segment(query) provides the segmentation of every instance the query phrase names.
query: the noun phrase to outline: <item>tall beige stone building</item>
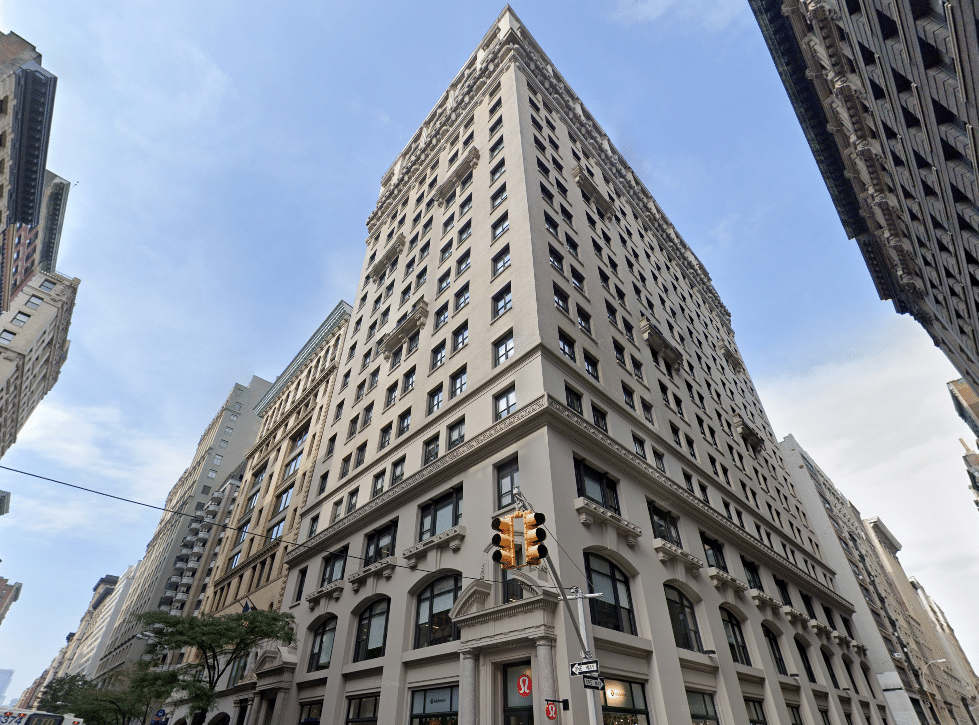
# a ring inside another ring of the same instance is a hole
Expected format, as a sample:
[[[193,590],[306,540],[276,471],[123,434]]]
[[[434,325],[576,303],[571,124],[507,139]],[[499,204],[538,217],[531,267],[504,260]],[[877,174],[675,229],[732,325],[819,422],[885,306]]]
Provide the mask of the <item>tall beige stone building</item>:
[[[317,485],[312,475],[319,451],[323,448],[323,432],[327,425],[327,414],[340,360],[340,349],[350,317],[350,305],[341,301],[330,313],[254,408],[262,420],[259,434],[248,451],[241,485],[214,568],[213,583],[205,600],[204,612],[217,613],[240,612],[246,606],[265,610],[278,609],[282,603],[286,555],[299,538],[299,512]]]
[[[979,390],[979,203],[979,104],[979,6],[974,2],[920,0],[749,0],[848,236],[857,241],[881,300],[891,300],[897,312],[913,315],[973,388]]]
[[[22,288],[6,312],[0,313],[0,457],[4,454],[16,440],[19,432],[35,408],[56,383],[67,357],[70,343],[68,333],[80,281],[77,277],[70,279],[54,272],[37,272]]]
[[[874,678],[852,602],[842,595],[786,469],[765,412],[737,350],[730,318],[706,270],[514,12],[507,6],[385,175],[378,205],[368,219],[365,258],[321,441],[313,455],[308,495],[284,524],[299,540],[274,552],[288,566],[285,587],[263,592],[261,541],[219,561],[212,611],[238,611],[242,601],[281,607],[297,617],[298,647],[269,647],[235,666],[221,705],[233,723],[545,723],[545,699],[570,699],[561,723],[587,723],[590,699],[605,723],[891,723],[894,719]],[[549,564],[504,572],[492,560],[490,520],[514,510],[517,487],[547,519]],[[565,584],[603,595],[588,604],[590,640],[605,679],[604,689],[593,693],[568,673],[581,648],[551,571]],[[267,509],[291,484],[279,473],[268,485],[256,475],[269,469],[256,457],[237,504],[264,514],[238,520],[269,536]],[[272,451],[281,467],[296,421],[268,414],[257,451]]]
[[[254,375],[248,385],[235,384],[202,434],[190,465],[183,473],[167,496],[164,513],[133,576],[133,580],[96,672],[100,678],[139,659],[145,650],[144,627],[134,619],[136,615],[156,609],[176,614],[199,611],[204,593],[199,586],[193,589],[198,598],[192,600],[190,594],[198,571],[207,563],[204,559],[206,541],[197,541],[204,524],[212,529],[216,517],[210,509],[214,491],[235,468],[254,441],[262,421],[253,409],[272,384]],[[179,659],[187,653],[177,653]]]
[[[839,589],[855,606],[854,623],[866,632],[867,660],[884,693],[897,725],[975,723],[971,709],[979,705],[979,681],[943,612],[916,580],[907,576],[896,556],[902,545],[878,517],[864,520],[860,513],[791,434],[779,444],[799,496],[810,513],[812,525],[822,544],[826,561],[839,571]]]

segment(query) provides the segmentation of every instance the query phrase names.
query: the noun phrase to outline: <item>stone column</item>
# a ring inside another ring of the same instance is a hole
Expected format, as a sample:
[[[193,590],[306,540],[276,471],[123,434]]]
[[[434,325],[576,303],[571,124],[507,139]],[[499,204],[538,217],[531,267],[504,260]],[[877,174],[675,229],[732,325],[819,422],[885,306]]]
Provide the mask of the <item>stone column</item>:
[[[245,723],[248,725],[258,725],[259,719],[259,712],[262,708],[263,697],[257,692],[251,697],[250,705]]]
[[[279,689],[276,693],[273,705],[271,705],[272,709],[272,717],[271,722],[276,723],[281,722],[283,705],[287,691],[283,689]]]
[[[471,649],[460,649],[461,664],[459,714],[459,725],[477,725],[478,721],[479,683],[478,675],[479,669],[479,653]]]
[[[540,695],[534,699],[540,701],[542,709],[544,705],[543,699],[556,699],[556,688],[554,662],[554,652],[555,640],[547,637],[541,637],[535,640],[537,665],[534,673],[534,691]]]

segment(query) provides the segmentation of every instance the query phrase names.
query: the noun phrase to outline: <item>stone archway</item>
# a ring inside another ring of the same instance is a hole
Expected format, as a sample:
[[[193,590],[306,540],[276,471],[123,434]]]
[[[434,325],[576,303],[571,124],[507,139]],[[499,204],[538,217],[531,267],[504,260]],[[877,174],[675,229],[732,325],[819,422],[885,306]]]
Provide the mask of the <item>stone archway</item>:
[[[222,712],[217,714],[209,720],[208,725],[230,725],[231,721],[231,717],[227,714]]]

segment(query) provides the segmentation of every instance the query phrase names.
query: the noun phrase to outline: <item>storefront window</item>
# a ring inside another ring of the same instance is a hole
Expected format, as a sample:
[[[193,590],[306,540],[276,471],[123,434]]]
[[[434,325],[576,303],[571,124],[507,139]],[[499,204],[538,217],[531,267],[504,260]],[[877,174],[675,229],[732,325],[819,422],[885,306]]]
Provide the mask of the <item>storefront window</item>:
[[[529,662],[513,665],[505,668],[504,672],[505,688],[503,725],[531,725],[533,721],[533,684],[531,666]]]
[[[649,725],[650,721],[642,683],[632,682],[605,678],[605,688],[602,692],[602,712],[604,725]]]
[[[417,690],[412,693],[411,725],[458,725],[458,712],[459,690],[458,685],[424,690]]]

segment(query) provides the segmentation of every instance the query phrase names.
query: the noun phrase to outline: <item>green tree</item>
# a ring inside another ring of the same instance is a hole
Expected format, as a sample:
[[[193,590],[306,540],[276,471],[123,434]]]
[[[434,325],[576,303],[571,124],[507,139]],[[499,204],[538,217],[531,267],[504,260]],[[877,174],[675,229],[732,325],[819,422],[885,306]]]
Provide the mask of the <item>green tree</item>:
[[[161,611],[152,611],[139,615],[139,619],[148,627],[150,644],[148,650],[151,655],[158,655],[185,648],[194,650],[184,663],[168,671],[175,674],[176,680],[174,690],[183,692],[189,701],[194,714],[193,723],[199,725],[216,702],[216,691],[221,679],[235,659],[248,653],[264,642],[280,642],[288,645],[296,641],[292,615],[273,611],[252,610],[248,612],[226,615],[205,615],[198,617],[175,616]]]
[[[150,671],[146,662],[111,673],[98,685],[79,674],[56,678],[46,687],[37,708],[57,714],[71,713],[85,720],[88,725],[127,725],[134,719],[145,721],[152,710],[159,706],[174,690],[177,685],[176,673]]]

